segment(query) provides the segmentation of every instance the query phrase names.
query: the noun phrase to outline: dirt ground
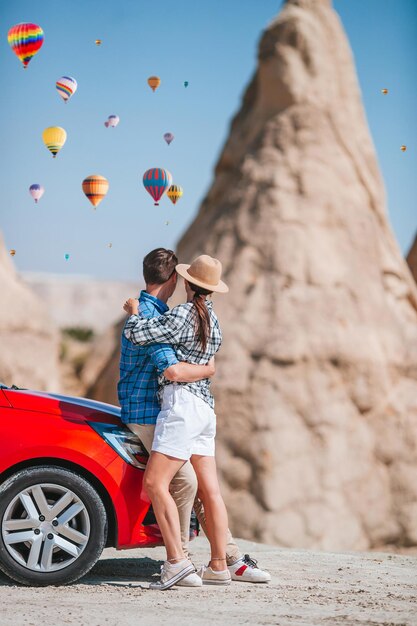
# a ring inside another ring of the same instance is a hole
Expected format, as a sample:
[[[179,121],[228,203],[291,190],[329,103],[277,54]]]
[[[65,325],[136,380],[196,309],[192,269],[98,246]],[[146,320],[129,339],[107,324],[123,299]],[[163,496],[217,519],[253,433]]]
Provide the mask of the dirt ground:
[[[242,551],[251,553],[272,575],[272,582],[267,585],[255,585],[236,582],[225,588],[208,587],[189,589],[176,587],[165,592],[142,589],[158,574],[163,555],[162,548],[120,552],[110,549],[106,550],[92,572],[79,583],[68,587],[26,588],[11,584],[5,577],[0,577],[0,626],[59,626],[69,624],[80,626],[135,626],[144,624],[161,625],[165,624],[203,626],[238,624],[294,626],[348,626],[352,625],[417,626],[417,557],[382,553],[330,553],[282,549],[241,541]],[[204,562],[208,553],[206,540],[201,537],[193,542],[194,561],[197,566]]]

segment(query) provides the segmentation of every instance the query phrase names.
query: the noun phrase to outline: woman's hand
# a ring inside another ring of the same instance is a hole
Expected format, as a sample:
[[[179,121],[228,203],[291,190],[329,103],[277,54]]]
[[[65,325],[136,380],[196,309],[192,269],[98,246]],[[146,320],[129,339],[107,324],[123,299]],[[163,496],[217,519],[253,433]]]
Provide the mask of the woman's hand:
[[[130,298],[124,303],[123,308],[129,316],[138,314],[139,304],[139,300],[134,298]]]

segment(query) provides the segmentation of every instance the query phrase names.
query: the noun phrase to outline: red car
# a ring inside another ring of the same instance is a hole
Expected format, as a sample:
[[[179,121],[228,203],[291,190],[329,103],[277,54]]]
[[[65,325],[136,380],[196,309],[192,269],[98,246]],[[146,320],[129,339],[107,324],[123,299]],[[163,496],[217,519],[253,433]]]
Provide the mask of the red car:
[[[95,401],[11,388],[0,384],[0,569],[13,580],[29,585],[63,584],[75,581],[88,572],[98,560],[104,547],[129,548],[162,545],[162,539],[146,494],[142,488],[143,475],[148,456],[139,439],[120,422],[120,408]],[[198,530],[192,527],[190,533],[193,537]]]

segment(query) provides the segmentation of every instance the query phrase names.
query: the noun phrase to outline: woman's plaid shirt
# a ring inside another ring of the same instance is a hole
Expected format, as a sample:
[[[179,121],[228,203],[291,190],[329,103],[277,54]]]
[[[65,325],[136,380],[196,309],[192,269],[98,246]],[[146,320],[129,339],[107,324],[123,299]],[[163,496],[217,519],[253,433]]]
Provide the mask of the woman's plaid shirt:
[[[210,333],[207,343],[206,350],[204,350],[196,335],[196,310],[192,302],[179,305],[163,315],[150,319],[142,318],[139,310],[138,316],[133,315],[128,319],[124,329],[124,336],[134,344],[139,345],[146,345],[154,343],[170,343],[175,350],[178,360],[196,364],[207,364],[211,357],[215,355],[221,346],[222,338],[220,326],[211,301],[205,301],[210,317]],[[191,392],[205,401],[213,408],[214,404],[214,399],[210,391],[210,379],[205,379],[192,383],[175,383],[183,385]],[[173,383],[161,375],[158,382],[162,387]]]

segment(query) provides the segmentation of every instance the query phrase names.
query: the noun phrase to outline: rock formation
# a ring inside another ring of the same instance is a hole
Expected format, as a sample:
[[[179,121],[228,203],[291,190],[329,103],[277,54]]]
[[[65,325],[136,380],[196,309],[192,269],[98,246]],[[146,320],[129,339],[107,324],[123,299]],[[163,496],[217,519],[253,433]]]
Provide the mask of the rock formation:
[[[107,331],[97,338],[92,347],[91,353],[85,365],[82,375],[83,382],[86,390],[85,395],[90,398],[99,400],[118,405],[117,390],[117,383],[119,376],[120,342],[121,335],[125,320],[125,316],[120,322],[110,327]]]
[[[137,284],[129,282],[98,280],[88,276],[68,275],[60,275],[26,272],[22,274],[24,280],[51,310],[51,317],[58,328],[78,327],[91,328],[96,333],[104,332],[121,317],[122,310],[122,303],[129,296],[135,296],[138,292]]]
[[[406,258],[407,262],[411,272],[416,282],[417,282],[417,234]]]
[[[333,549],[363,549],[389,543],[406,545],[417,544],[417,290],[387,222],[384,189],[362,105],[350,47],[330,0],[287,0],[280,15],[269,26],[260,40],[258,68],[244,96],[242,106],[231,125],[230,134],[216,168],[214,181],[193,224],[179,243],[180,260],[186,262],[203,252],[220,258],[231,294],[215,298],[224,333],[224,344],[218,358],[214,388],[218,418],[218,459],[231,526],[236,535],[287,546]],[[107,400],[117,377],[118,347],[99,380],[101,399]]]
[[[9,385],[14,384],[18,386],[40,390],[55,391],[60,391],[60,382],[58,370],[58,356],[59,338],[46,308],[42,302],[17,275],[10,257],[0,235],[0,381]]]
[[[417,544],[417,290],[387,223],[384,188],[362,105],[351,49],[330,0],[287,0],[281,13],[265,31],[260,41],[258,67],[247,89],[215,171],[214,180],[196,218],[179,243],[179,257],[185,262],[204,252],[222,260],[231,294],[215,299],[224,330],[224,345],[218,358],[218,371],[214,387],[218,420],[218,456],[232,528],[237,535],[288,546],[320,547],[326,549],[362,549],[386,543]]]

